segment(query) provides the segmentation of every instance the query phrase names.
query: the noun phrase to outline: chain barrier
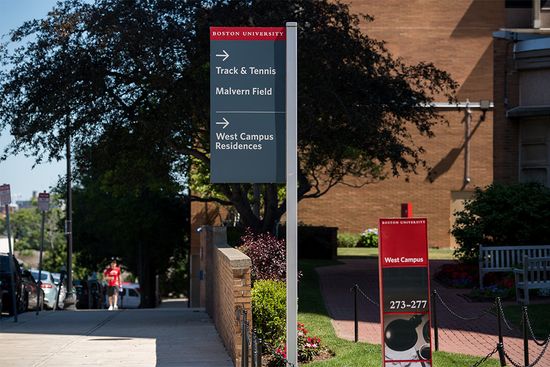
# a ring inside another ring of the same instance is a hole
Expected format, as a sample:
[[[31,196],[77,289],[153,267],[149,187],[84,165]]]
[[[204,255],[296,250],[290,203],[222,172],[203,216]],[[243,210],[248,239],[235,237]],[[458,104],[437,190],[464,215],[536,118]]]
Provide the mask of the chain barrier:
[[[497,302],[499,307],[499,310],[497,310],[501,315],[503,321],[508,330],[513,331],[519,332],[519,330],[518,329],[511,326],[510,327],[510,323],[507,320],[501,302]]]
[[[539,341],[536,337],[532,328],[532,327],[527,310],[527,308],[524,308],[523,311],[524,313],[527,326],[532,339],[537,345],[542,347],[547,345],[548,344],[550,339],[550,335],[544,340],[543,341]]]
[[[484,357],[470,367],[477,367],[484,363],[495,354],[498,350],[498,349],[496,346],[493,351],[492,351]]]
[[[437,291],[435,294],[436,296],[440,302],[448,311],[450,313],[454,316],[464,321],[471,321],[478,320],[488,315],[490,310],[493,309],[494,306],[486,310],[482,311],[482,313],[477,316],[473,317],[465,317],[460,315],[455,312],[445,303]]]
[[[366,298],[369,302],[376,306],[380,306],[381,305],[377,302],[373,300],[363,292],[363,291],[356,283],[355,286],[351,288],[350,287],[350,291],[353,291],[354,288],[356,288],[362,296]]]
[[[528,365],[526,365],[520,364],[514,361],[504,348],[503,347],[504,354],[507,360],[515,367],[533,367],[537,365],[540,361],[544,355],[548,347],[550,339],[550,335],[541,351],[541,352],[533,362]]]

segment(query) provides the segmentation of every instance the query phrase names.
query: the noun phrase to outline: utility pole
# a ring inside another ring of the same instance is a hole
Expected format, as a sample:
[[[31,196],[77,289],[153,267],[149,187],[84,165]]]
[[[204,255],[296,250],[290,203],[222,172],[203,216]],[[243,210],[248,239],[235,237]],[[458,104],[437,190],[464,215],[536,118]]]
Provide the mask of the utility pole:
[[[72,267],[73,244],[72,223],[72,183],[71,160],[70,134],[69,127],[69,121],[67,124],[68,131],[66,143],[66,162],[67,160],[66,187],[67,192],[66,195],[67,200],[66,207],[66,226],[67,248],[67,294],[65,302],[69,309],[74,308],[75,302],[75,296],[73,292],[72,282],[73,284]]]

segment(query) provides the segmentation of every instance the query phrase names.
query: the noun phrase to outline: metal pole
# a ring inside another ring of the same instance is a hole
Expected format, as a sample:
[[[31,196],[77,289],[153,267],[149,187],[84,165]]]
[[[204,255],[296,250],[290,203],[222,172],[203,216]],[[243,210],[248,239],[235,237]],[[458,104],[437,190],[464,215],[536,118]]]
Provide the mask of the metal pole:
[[[437,298],[437,291],[434,289],[432,292],[432,320],[434,332],[434,340],[435,350],[438,351],[439,349],[438,326],[437,321],[437,310],[436,306],[437,302],[436,296]]]
[[[17,306],[16,291],[14,273],[17,270],[13,268],[14,263],[13,256],[11,238],[10,219],[9,206],[7,203],[5,206],[6,220],[6,224],[8,240],[8,245],[9,259],[8,263],[10,275],[10,279],[12,294],[12,309],[14,317],[14,322],[18,322],[18,313]]]
[[[287,172],[286,181],[286,191],[287,220],[286,231],[287,263],[286,276],[287,290],[286,301],[287,305],[286,320],[286,336],[287,360],[290,365],[298,366],[297,343],[297,296],[297,202],[298,170],[297,147],[297,27],[297,22],[286,22],[286,168]]]
[[[72,223],[72,183],[71,160],[70,135],[68,134],[66,144],[67,175],[67,194],[66,217],[67,252],[67,285],[66,304],[70,305],[74,305],[74,303],[72,288],[72,268],[73,246]]]
[[[526,306],[523,306],[522,309],[523,313],[522,318],[523,316],[523,333],[524,353],[524,365],[527,366],[530,364],[529,361],[529,349],[528,342],[529,338],[528,334],[527,315],[527,310]]]
[[[358,285],[356,283],[353,288],[354,292],[354,340],[357,344],[358,340],[358,321],[357,292]]]
[[[41,279],[43,263],[43,258],[44,240],[45,218],[45,213],[46,212],[42,211],[41,232],[41,240],[39,256],[39,261],[38,284],[39,290],[38,288],[37,297],[36,315],[38,315],[40,310],[40,301],[41,287],[42,283]]]
[[[469,100],[466,100],[466,110],[465,133],[465,160],[464,185],[469,184],[471,180],[470,175],[470,143],[471,127],[472,113]]]
[[[497,348],[499,356],[500,364],[502,366],[506,366],[505,356],[504,355],[503,342],[502,327],[501,302],[500,297],[496,297],[497,315],[498,337],[498,341]]]

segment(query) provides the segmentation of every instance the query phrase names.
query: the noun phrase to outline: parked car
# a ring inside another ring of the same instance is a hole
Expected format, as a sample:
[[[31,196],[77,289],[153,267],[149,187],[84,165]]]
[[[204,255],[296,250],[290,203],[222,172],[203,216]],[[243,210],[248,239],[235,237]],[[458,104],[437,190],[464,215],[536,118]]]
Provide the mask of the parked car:
[[[60,291],[59,301],[58,306],[58,308],[63,308],[67,293],[66,281],[65,277],[64,280],[60,285],[61,279],[61,274],[59,273],[52,273],[52,277],[54,278],[54,282]]]
[[[0,294],[2,294],[2,312],[6,312],[11,315],[13,314],[12,301],[12,295],[10,271],[10,259],[9,254],[4,253],[0,253],[0,281],[1,283]],[[17,310],[18,314],[24,312],[28,306],[28,300],[22,278],[22,273],[20,265],[16,258],[12,254],[11,267],[13,274],[15,287],[15,291]]]
[[[96,279],[92,279],[88,280],[76,280],[73,282],[74,284],[75,293],[77,298],[76,307],[79,309],[99,309],[104,307],[103,301],[104,295],[104,291],[103,287],[100,282]]]
[[[26,302],[27,306],[27,310],[31,311],[38,309],[36,308],[43,309],[44,301],[44,293],[35,280],[30,271],[26,270],[23,270],[22,275],[22,280],[25,291]],[[40,301],[38,304],[38,297],[40,293]]]
[[[141,303],[141,296],[140,291],[139,284],[131,283],[123,283],[121,291],[118,298],[118,308],[139,308]]]
[[[55,281],[51,273],[47,271],[42,271],[40,281],[38,278],[39,274],[39,270],[31,269],[31,273],[34,279],[40,284],[41,288],[44,292],[44,305],[46,308],[55,310],[59,306],[56,304],[58,293],[58,288],[55,284]],[[62,302],[59,303],[62,304]]]

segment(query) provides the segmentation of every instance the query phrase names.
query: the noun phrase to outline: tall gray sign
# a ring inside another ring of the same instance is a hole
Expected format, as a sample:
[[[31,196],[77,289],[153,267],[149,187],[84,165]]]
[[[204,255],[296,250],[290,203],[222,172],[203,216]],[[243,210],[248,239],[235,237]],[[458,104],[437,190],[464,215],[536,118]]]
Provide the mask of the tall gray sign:
[[[285,183],[285,59],[286,33],[284,27],[210,27],[210,127],[211,183]]]

